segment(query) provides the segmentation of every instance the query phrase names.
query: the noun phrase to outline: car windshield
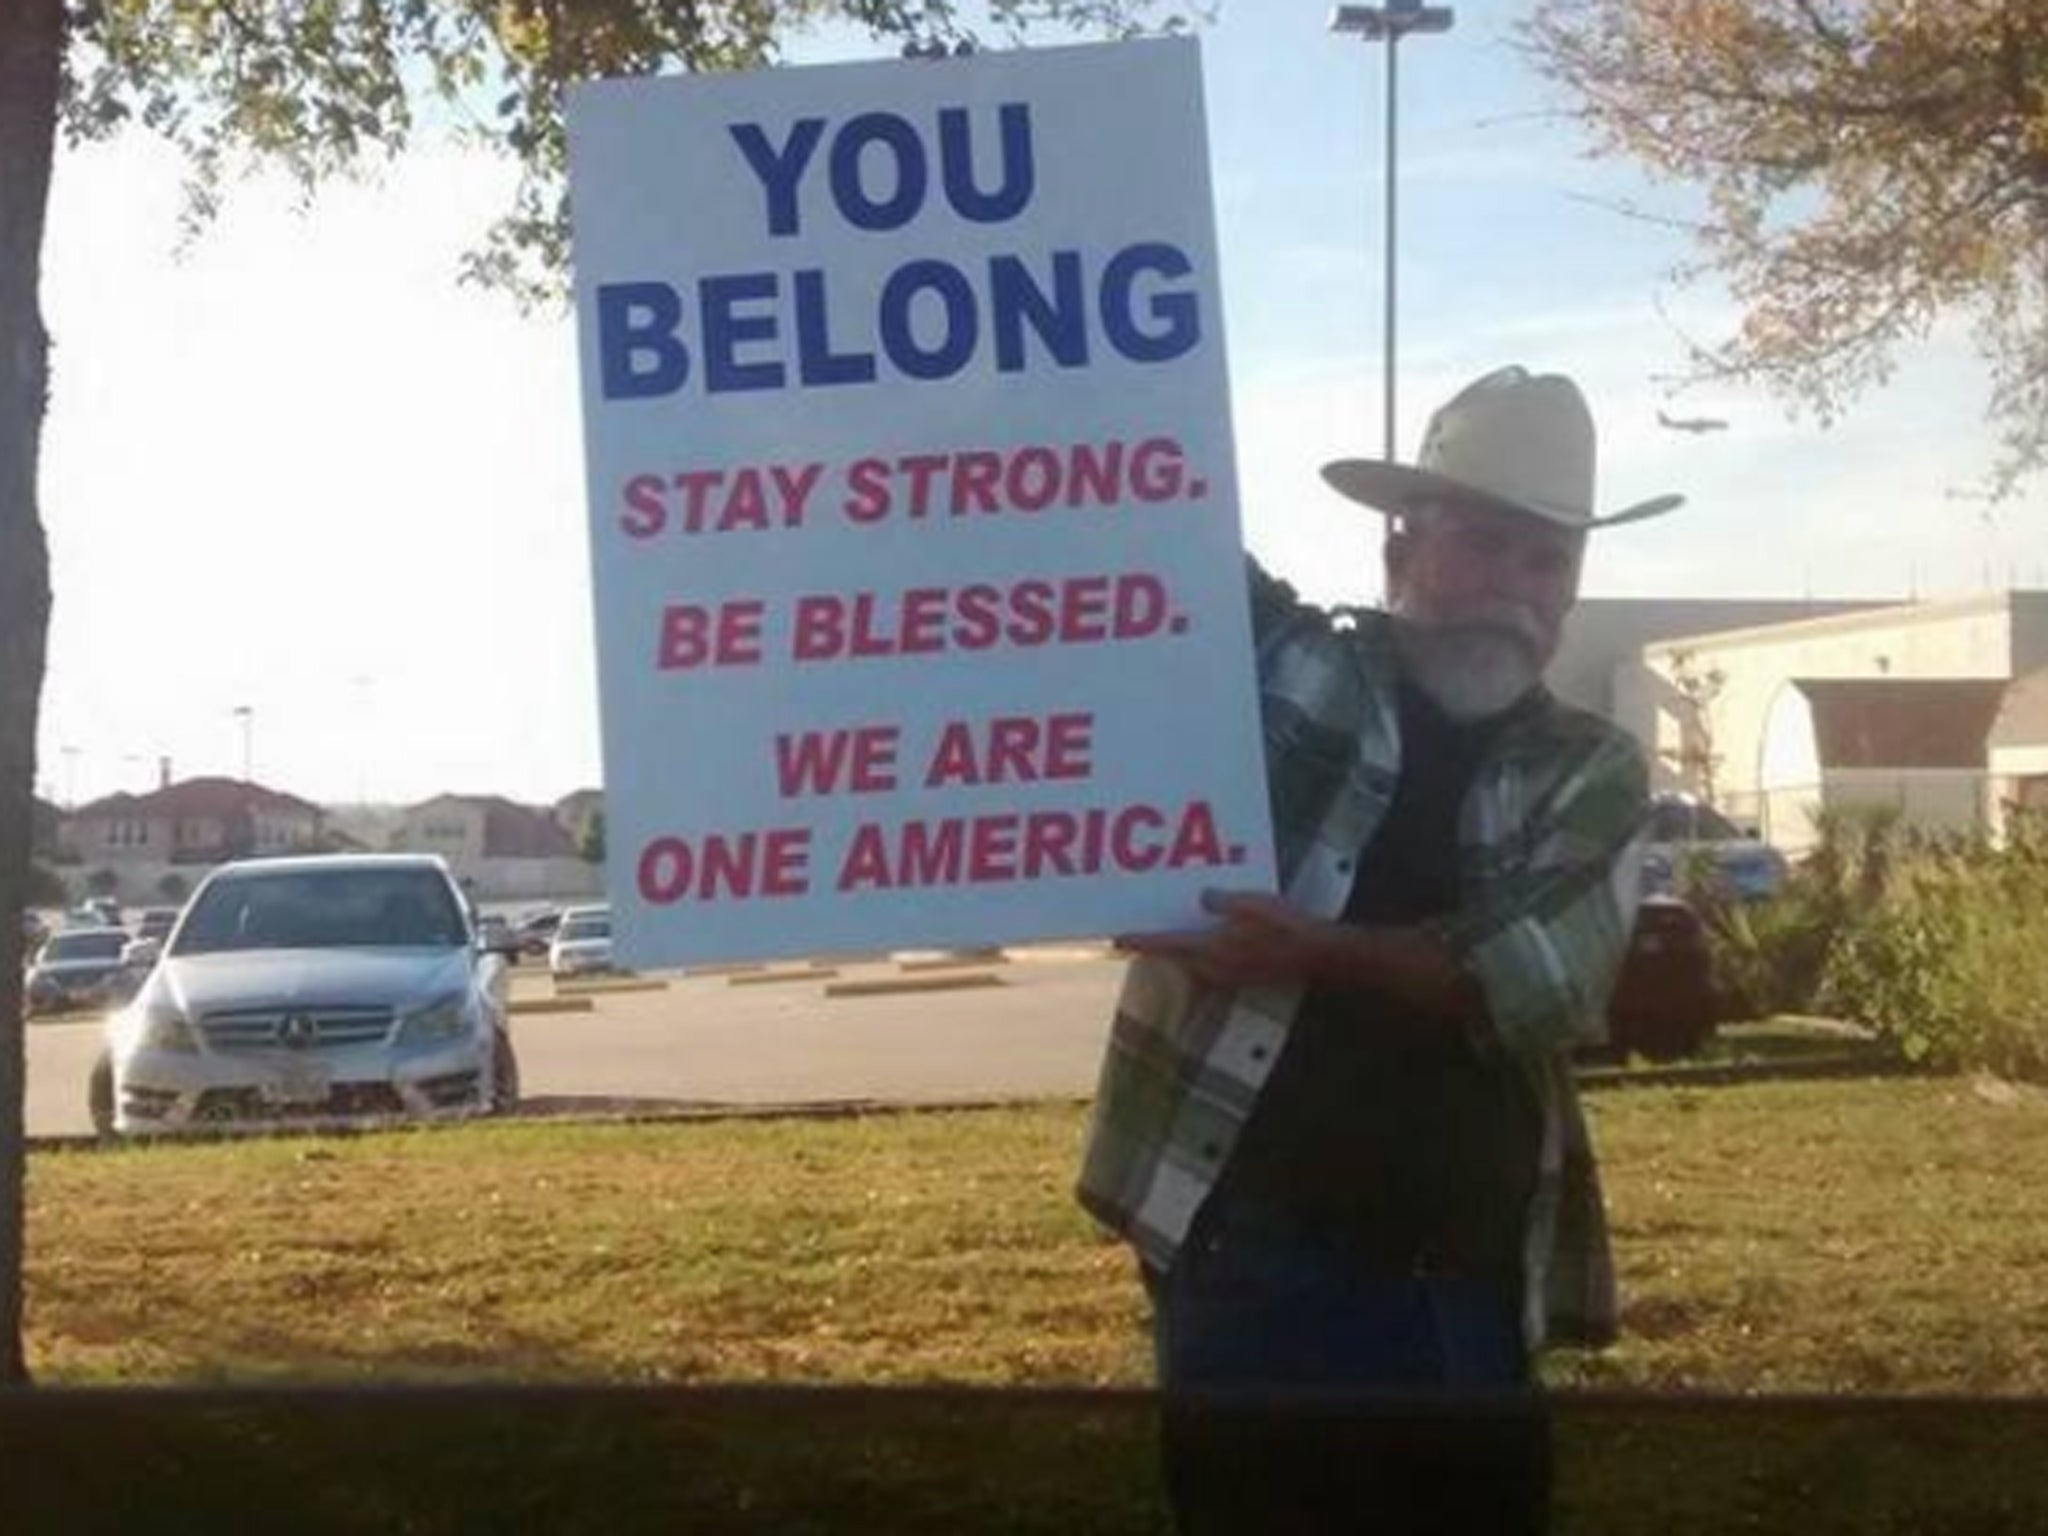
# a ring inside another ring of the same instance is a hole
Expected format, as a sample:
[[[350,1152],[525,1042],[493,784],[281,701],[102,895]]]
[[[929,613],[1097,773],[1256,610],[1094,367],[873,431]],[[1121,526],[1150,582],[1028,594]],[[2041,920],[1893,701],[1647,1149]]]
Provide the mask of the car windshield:
[[[129,936],[124,932],[102,932],[61,934],[49,939],[40,956],[42,962],[100,960],[118,960]]]
[[[467,943],[461,912],[445,880],[429,869],[338,869],[238,875],[208,885],[181,930],[173,952],[179,956],[251,949],[363,947],[455,948]]]
[[[1709,807],[1667,801],[1653,808],[1650,829],[1650,840],[1662,843],[1701,841],[1707,842],[1744,840],[1744,834],[1723,816]]]
[[[590,916],[570,919],[564,922],[560,931],[561,938],[566,941],[605,939],[610,937],[610,921],[608,916]]]

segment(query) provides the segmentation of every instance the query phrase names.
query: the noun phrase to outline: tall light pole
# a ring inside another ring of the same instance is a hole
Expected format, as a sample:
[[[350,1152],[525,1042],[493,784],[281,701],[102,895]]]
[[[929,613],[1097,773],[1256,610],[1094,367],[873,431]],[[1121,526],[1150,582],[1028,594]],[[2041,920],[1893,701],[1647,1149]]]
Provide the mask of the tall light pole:
[[[248,705],[235,706],[232,713],[241,726],[243,757],[243,782],[253,784],[253,707]]]
[[[1329,29],[1335,33],[1356,35],[1366,42],[1386,42],[1385,147],[1384,361],[1383,404],[1384,458],[1396,458],[1396,331],[1397,297],[1396,254],[1398,209],[1396,164],[1397,154],[1398,44],[1406,35],[1448,32],[1455,17],[1450,7],[1424,6],[1420,0],[1390,0],[1383,6],[1339,5],[1330,13]]]

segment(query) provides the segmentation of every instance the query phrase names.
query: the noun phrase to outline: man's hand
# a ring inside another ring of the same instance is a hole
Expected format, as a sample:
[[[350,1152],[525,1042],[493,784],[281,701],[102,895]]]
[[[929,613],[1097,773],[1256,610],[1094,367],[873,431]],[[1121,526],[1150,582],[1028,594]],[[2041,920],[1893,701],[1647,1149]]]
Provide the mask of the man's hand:
[[[1203,909],[1224,918],[1216,929],[1118,936],[1116,946],[1129,952],[1179,961],[1205,984],[1230,989],[1325,980],[1333,968],[1333,953],[1343,945],[1345,935],[1340,926],[1310,916],[1278,896],[1262,892],[1213,890],[1203,892]]]
[[[1355,927],[1313,917],[1279,897],[1263,892],[1211,890],[1203,892],[1203,908],[1224,918],[1221,926],[1208,930],[1118,936],[1116,945],[1127,952],[1179,961],[1204,984],[1232,990],[1269,985],[1310,984],[1369,990],[1400,999],[1420,1017],[1457,1024],[1486,1017],[1487,1001],[1478,983],[1457,964],[1443,936],[1423,925]]]

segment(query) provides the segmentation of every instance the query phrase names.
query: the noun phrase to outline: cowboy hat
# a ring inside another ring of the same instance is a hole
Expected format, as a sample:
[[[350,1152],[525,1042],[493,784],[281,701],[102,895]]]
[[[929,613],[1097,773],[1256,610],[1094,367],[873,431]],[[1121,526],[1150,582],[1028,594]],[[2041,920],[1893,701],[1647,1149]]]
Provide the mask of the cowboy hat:
[[[1580,531],[1658,516],[1683,504],[1682,495],[1661,495],[1600,517],[1593,510],[1596,450],[1595,426],[1583,395],[1571,380],[1559,375],[1536,375],[1512,365],[1475,380],[1433,415],[1414,466],[1384,460],[1348,459],[1325,464],[1322,477],[1341,495],[1388,513],[1401,513],[1417,503],[1449,498],[1478,499]]]

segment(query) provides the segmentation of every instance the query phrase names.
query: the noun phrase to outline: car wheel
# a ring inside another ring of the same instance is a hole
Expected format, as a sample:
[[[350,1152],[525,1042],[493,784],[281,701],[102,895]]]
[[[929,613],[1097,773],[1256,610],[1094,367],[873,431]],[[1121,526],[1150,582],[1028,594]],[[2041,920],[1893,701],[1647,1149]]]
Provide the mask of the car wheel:
[[[95,1135],[108,1139],[115,1134],[115,1091],[111,1053],[103,1051],[94,1063],[89,1080],[88,1094],[89,1112]]]
[[[516,1112],[520,1097],[520,1081],[518,1064],[510,1035],[500,1029],[495,1036],[489,1113],[502,1115]]]

